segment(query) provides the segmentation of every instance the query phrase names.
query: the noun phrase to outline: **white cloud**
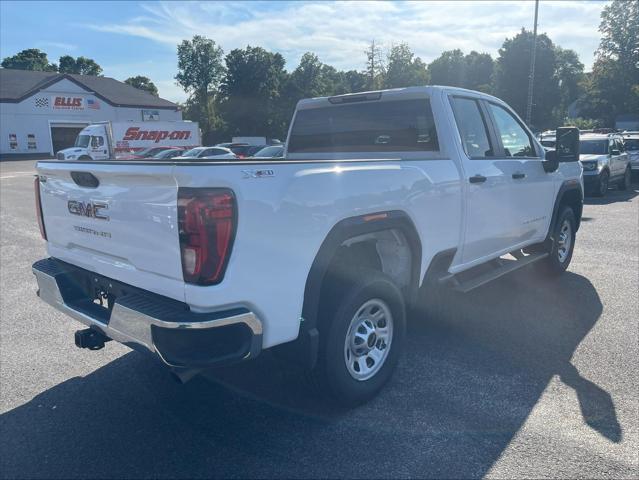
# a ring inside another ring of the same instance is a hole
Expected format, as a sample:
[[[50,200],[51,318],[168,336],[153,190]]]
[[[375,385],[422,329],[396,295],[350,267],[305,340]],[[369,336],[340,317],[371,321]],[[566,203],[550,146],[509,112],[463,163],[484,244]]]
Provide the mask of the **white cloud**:
[[[477,50],[495,55],[506,37],[513,37],[522,27],[532,29],[534,2],[513,2],[489,1],[485,2],[325,2],[315,3],[219,2],[207,3],[185,2],[165,2],[141,4],[145,14],[117,24],[90,25],[95,30],[145,38],[166,46],[168,59],[175,65],[175,47],[181,41],[199,33],[213,39],[227,51],[249,45],[259,46],[282,53],[286,59],[288,68],[293,69],[304,51],[313,51],[325,62],[341,69],[362,69],[364,65],[364,48],[373,39],[387,48],[404,41],[425,61],[430,62],[443,51],[458,48],[464,51]],[[541,1],[539,13],[539,31],[548,33],[552,40],[563,47],[575,49],[588,70],[592,64],[594,51],[599,43],[598,24],[603,2],[559,2]],[[175,74],[173,69],[158,81],[175,95],[175,90],[166,83]],[[169,97],[162,87],[162,95]]]
[[[46,42],[40,42],[36,45],[41,48],[53,48],[65,51],[73,51],[78,49],[77,45],[67,43],[59,42],[48,41]]]

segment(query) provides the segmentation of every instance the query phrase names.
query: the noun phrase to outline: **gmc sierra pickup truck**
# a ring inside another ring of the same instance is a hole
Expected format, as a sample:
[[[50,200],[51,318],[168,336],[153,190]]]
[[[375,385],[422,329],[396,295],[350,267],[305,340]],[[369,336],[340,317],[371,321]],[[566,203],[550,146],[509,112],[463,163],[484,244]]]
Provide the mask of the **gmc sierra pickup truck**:
[[[561,274],[569,265],[582,212],[583,187],[577,128],[559,128],[556,137],[556,150],[546,152],[522,121],[502,100],[477,92],[447,87],[415,87],[299,101],[289,131],[284,158],[253,161],[40,161],[35,182],[37,215],[50,257],[33,264],[41,299],[89,327],[75,332],[77,346],[96,350],[110,339],[153,354],[182,380],[221,363],[250,359],[271,348],[308,370],[315,384],[337,401],[351,406],[365,401],[377,393],[391,376],[404,346],[407,310],[424,290],[446,288],[465,292],[532,262],[550,274]]]

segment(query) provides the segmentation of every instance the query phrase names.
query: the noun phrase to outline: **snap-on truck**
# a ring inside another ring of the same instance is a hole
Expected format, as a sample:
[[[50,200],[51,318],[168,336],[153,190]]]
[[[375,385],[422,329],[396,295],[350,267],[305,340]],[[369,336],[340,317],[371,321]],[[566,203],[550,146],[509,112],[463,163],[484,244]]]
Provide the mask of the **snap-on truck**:
[[[263,350],[272,349],[309,371],[314,384],[342,404],[355,405],[373,397],[391,377],[405,344],[406,311],[420,296],[450,288],[464,293],[523,266],[533,264],[550,275],[559,275],[569,266],[582,213],[583,187],[577,128],[558,128],[555,150],[546,152],[520,118],[503,101],[482,93],[455,88],[427,86],[301,100],[291,121],[284,159],[204,161],[40,161],[35,182],[37,215],[49,255],[32,266],[41,299],[88,327],[75,333],[77,346],[97,350],[111,339],[152,354],[183,380],[218,364],[255,358]]]
[[[86,126],[78,135],[74,146],[57,152],[56,159],[61,160],[109,160],[131,153],[149,148],[165,146],[191,148],[201,144],[198,122],[179,121],[136,122],[132,121],[114,122],[106,121]]]

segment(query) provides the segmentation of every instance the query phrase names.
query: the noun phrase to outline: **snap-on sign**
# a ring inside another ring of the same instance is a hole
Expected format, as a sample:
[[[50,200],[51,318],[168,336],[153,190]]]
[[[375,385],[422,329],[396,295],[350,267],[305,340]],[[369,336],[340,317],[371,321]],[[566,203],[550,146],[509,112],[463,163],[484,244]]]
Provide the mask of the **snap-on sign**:
[[[185,140],[190,138],[191,132],[187,130],[176,130],[172,131],[164,130],[150,130],[152,131],[142,130],[137,127],[129,127],[126,131],[122,140],[125,141],[148,140],[158,143],[163,140],[167,139],[174,140]]]
[[[55,96],[53,99],[53,108],[56,109],[79,110],[84,110],[84,99],[81,97],[75,97]]]

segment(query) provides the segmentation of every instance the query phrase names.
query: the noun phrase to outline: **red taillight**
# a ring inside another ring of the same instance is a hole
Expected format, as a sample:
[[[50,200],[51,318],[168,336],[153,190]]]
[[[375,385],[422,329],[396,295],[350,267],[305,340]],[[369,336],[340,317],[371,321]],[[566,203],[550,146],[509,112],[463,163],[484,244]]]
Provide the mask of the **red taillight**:
[[[47,240],[46,232],[45,228],[43,215],[42,210],[40,190],[40,183],[39,176],[36,175],[34,179],[35,202],[36,206],[36,215],[41,235],[44,240]]]
[[[178,188],[178,218],[183,275],[185,282],[200,285],[210,285],[219,283],[222,279],[229,259],[234,238],[236,225],[236,202],[232,191],[227,189],[187,188]]]

